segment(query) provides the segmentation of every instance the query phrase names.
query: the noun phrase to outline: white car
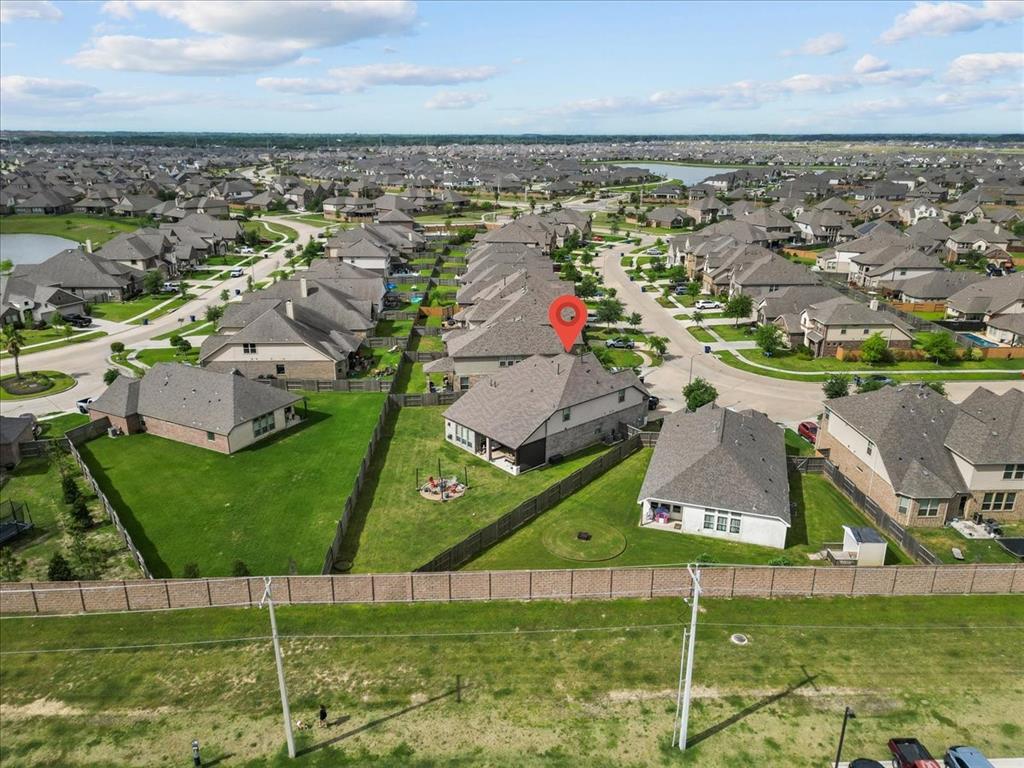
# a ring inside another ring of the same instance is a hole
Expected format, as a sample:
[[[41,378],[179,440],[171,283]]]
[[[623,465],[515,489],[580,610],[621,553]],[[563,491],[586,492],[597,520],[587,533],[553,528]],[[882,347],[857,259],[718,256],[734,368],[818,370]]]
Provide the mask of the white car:
[[[720,309],[722,305],[718,302],[709,300],[700,300],[694,303],[694,307],[701,310],[708,309]]]
[[[242,277],[244,274],[244,269],[237,267],[231,269],[229,274],[233,278]]]

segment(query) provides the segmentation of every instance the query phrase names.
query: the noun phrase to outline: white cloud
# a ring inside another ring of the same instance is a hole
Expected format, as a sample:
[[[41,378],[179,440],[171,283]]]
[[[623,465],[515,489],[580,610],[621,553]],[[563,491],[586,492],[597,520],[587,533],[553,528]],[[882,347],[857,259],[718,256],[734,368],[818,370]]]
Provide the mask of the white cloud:
[[[986,0],[978,6],[959,2],[917,2],[913,8],[897,16],[890,28],[883,32],[880,38],[883,42],[892,43],[920,36],[947,36],[955,33],[976,30],[987,24],[1002,25],[1024,18],[1024,0]]]
[[[89,96],[98,93],[99,89],[81,82],[14,75],[0,77],[0,93],[4,99],[16,100],[38,98],[58,98]]]
[[[94,38],[89,45],[71,58],[71,63],[90,68],[192,75],[220,75],[258,71],[274,65],[297,61],[308,49],[336,47],[363,39],[409,33],[416,19],[416,5],[408,0],[292,0],[285,2],[254,0],[242,3],[225,0],[112,0],[103,6],[104,13],[123,20],[139,12],[150,12],[183,25],[198,35],[189,37],[155,38],[109,35]]]
[[[375,64],[353,67],[329,69],[327,78],[287,78],[269,77],[261,78],[256,82],[259,86],[276,91],[318,95],[361,91],[374,86],[420,86],[451,85],[488,80],[497,75],[498,68],[491,66],[461,67],[437,67],[408,64]]]
[[[481,92],[447,91],[440,91],[425,102],[423,106],[427,109],[436,110],[460,110],[469,109],[489,99],[488,94]]]
[[[308,66],[317,65],[321,63],[321,59],[314,57],[306,56],[302,56],[296,60],[292,63],[296,66]]]
[[[231,100],[215,94],[198,94],[191,91],[105,92],[84,82],[12,75],[0,77],[0,96],[10,112],[22,114],[79,114],[86,116],[102,113],[143,110],[147,108],[185,104],[194,105],[209,103],[223,104]]]
[[[0,5],[0,23],[9,23],[17,19],[57,21],[63,18],[63,13],[49,0],[4,0]]]
[[[782,50],[782,55],[786,57],[798,55],[821,56],[832,55],[846,49],[847,45],[845,38],[842,34],[830,32],[808,39],[797,49]]]
[[[854,73],[861,74],[868,74],[888,70],[890,66],[887,62],[871,54],[866,54],[858,59],[853,68]]]
[[[995,53],[977,53],[961,55],[952,61],[946,73],[946,79],[955,82],[969,83],[974,82],[984,82],[996,77],[1016,75],[1019,80],[1024,72],[1024,53],[1014,52],[999,52]]]

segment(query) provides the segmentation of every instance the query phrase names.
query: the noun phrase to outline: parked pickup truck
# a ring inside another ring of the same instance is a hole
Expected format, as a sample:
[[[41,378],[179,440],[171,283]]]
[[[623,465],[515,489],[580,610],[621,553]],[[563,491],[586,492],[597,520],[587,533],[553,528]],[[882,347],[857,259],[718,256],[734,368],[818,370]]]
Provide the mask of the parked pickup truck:
[[[943,768],[916,738],[894,738],[889,740],[888,747],[893,756],[893,768]]]

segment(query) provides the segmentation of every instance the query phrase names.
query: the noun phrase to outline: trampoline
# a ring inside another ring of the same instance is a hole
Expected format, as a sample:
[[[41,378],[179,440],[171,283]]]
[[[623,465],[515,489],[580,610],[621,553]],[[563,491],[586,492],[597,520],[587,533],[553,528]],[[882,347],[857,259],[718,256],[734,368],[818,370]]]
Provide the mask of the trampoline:
[[[1019,559],[1024,560],[1024,537],[1015,537],[1013,538],[998,538],[996,541],[1008,552]]]

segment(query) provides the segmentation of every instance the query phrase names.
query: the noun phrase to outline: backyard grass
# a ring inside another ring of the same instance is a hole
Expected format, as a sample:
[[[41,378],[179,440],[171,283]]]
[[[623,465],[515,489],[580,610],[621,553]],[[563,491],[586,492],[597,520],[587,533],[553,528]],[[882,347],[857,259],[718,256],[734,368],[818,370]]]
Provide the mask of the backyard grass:
[[[440,335],[417,334],[413,335],[411,342],[411,350],[427,352],[443,352],[444,345]]]
[[[395,391],[400,393],[419,394],[427,392],[427,382],[429,378],[440,391],[443,385],[444,374],[440,373],[426,374],[424,370],[424,362],[414,362],[406,365],[396,378]]]
[[[119,514],[154,576],[181,576],[186,563],[195,562],[203,576],[229,576],[235,559],[243,560],[253,574],[287,574],[294,563],[297,573],[319,573],[345,499],[349,494],[384,399],[384,394],[308,394],[308,408],[298,407],[306,422],[231,456],[147,434],[125,436],[114,439],[102,437],[84,444],[80,451]]]
[[[713,343],[718,340],[710,333],[702,327],[691,326],[686,329],[694,338],[703,343]]]
[[[350,373],[349,377],[358,379],[375,377],[375,371],[386,368],[397,368],[401,360],[403,354],[401,348],[392,352],[388,348],[378,347],[370,350],[373,361],[368,368],[359,371],[355,373]]]
[[[125,322],[143,313],[151,310],[163,302],[173,299],[177,294],[173,293],[160,293],[152,295],[146,295],[123,302],[99,302],[91,304],[89,313],[92,317],[115,322]]]
[[[594,448],[554,466],[514,476],[492,466],[448,442],[444,438],[443,407],[408,407],[401,409],[388,426],[390,438],[374,460],[342,549],[341,559],[351,562],[353,571],[403,571],[419,567],[450,546],[509,511],[518,504],[580,468],[603,451],[603,446]],[[462,482],[467,468],[469,488],[464,497],[443,504],[421,497],[417,487],[417,469],[421,485],[430,476],[458,477]]]
[[[413,320],[407,319],[399,320],[380,320],[375,329],[374,335],[381,337],[405,337],[410,335],[413,325]]]
[[[790,477],[791,498],[796,506],[786,548],[782,550],[702,536],[641,527],[637,499],[652,451],[646,448],[630,457],[505,540],[485,552],[466,566],[467,570],[491,570],[660,565],[698,561],[745,564],[765,564],[784,555],[794,566],[815,564],[806,557],[821,550],[823,541],[842,541],[842,524],[865,526],[868,522],[827,479],[821,476],[792,473]],[[570,541],[580,530],[592,532],[595,547],[601,547],[609,537],[625,538],[625,547],[612,556],[597,560],[565,557],[552,547],[552,543]],[[891,541],[887,562],[912,562]]]
[[[945,311],[916,311],[911,313],[923,319],[928,320],[933,322],[941,320],[945,318]]]
[[[66,338],[60,335],[58,339],[46,342],[28,342],[39,344],[31,348],[21,349],[20,358],[37,352],[48,351],[71,345],[93,340],[108,335],[104,331],[91,331],[84,333],[75,333],[70,338]],[[0,359],[5,359],[11,356],[5,352],[0,351]],[[25,335],[28,331],[23,330],[21,334]]]
[[[46,377],[48,385],[46,389],[38,392],[27,394],[11,394],[4,386],[0,385],[0,400],[10,401],[17,400],[24,400],[53,395],[67,390],[75,386],[77,380],[66,373],[49,370],[39,371],[27,370],[23,364],[21,370],[22,379],[32,379],[38,377]],[[0,382],[7,382],[15,379],[17,374],[11,373],[0,378]]]
[[[5,545],[26,564],[20,579],[27,581],[47,581],[47,566],[52,555],[60,550],[67,556],[67,539],[63,523],[68,506],[63,503],[60,472],[56,463],[45,457],[25,458],[8,477],[3,488],[3,499],[27,504],[34,527]],[[85,498],[95,524],[84,533],[84,540],[100,552],[98,572],[93,576],[106,579],[139,578],[141,574],[112,524],[105,517],[95,496],[89,493]],[[64,461],[65,472],[76,479],[80,491],[89,491],[76,464],[68,459]],[[54,438],[61,436],[54,431],[46,433],[45,437]]]
[[[83,214],[47,215],[18,214],[0,217],[0,234],[42,234],[58,236],[83,243],[90,239],[94,247],[102,244],[121,233],[134,231],[143,226],[152,225],[151,221],[145,219],[95,216]]]
[[[786,450],[787,455],[796,456],[812,456],[816,452],[814,446],[793,430],[786,428],[784,434]]]
[[[912,527],[909,532],[943,562],[953,564],[961,561],[956,560],[951,551],[953,547],[959,548],[965,557],[962,562],[973,563],[1011,563],[1020,562],[993,540],[967,539],[951,527]],[[1009,524],[1002,525],[1005,537],[1024,537],[1024,523]]]
[[[844,706],[857,712],[847,731],[844,754],[882,758],[893,733],[911,733],[930,746],[969,742],[994,758],[1024,753],[1017,672],[1024,628],[1019,596],[966,596],[703,600],[694,665],[695,688],[690,720],[691,749],[682,757],[671,747],[680,637],[689,609],[679,598],[649,600],[306,606],[277,607],[293,718],[311,721],[322,702],[328,707],[329,728],[296,731],[299,762],[285,756],[277,685],[265,611],[241,608],[4,620],[0,679],[5,764],[95,766],[188,763],[190,739],[199,738],[205,765],[225,758],[223,765],[412,768],[483,765],[499,768],[633,768],[674,765],[720,768],[827,765],[833,757]],[[91,652],[59,652],[68,648],[145,645],[164,639],[200,645]],[[738,631],[751,640],[742,648],[728,641]],[[453,694],[456,674],[463,675],[461,703]],[[956,685],[950,685],[950,666],[956,664]]]

